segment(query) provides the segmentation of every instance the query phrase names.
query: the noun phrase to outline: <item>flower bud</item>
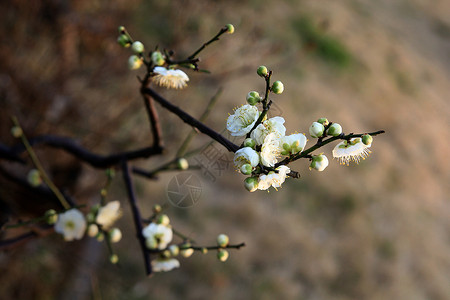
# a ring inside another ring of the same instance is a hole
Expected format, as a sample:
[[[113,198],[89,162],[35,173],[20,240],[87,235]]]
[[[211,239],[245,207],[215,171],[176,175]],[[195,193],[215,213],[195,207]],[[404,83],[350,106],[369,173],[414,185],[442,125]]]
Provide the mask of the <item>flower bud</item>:
[[[42,184],[42,179],[40,173],[40,171],[36,169],[33,169],[29,171],[27,176],[27,180],[30,185],[34,187],[37,187]]]
[[[162,211],[162,207],[158,204],[155,204],[152,209],[153,213],[157,214],[161,212]]]
[[[58,216],[55,210],[51,209],[50,209],[45,212],[45,217],[47,224],[52,225],[56,223],[58,218]]]
[[[153,51],[151,55],[152,62],[157,66],[162,66],[165,62],[165,60],[161,52],[157,51]]]
[[[102,197],[106,197],[107,195],[107,190],[104,188],[103,187],[100,191],[100,193]]]
[[[104,241],[105,236],[104,235],[102,232],[99,232],[96,237],[97,241],[100,242]]]
[[[189,164],[187,160],[184,158],[178,158],[177,161],[177,168],[181,170],[187,170],[189,168]]]
[[[11,129],[11,133],[13,137],[18,138],[22,136],[23,134],[23,133],[22,129],[18,126],[13,126]]]
[[[326,133],[331,136],[338,136],[342,133],[342,129],[341,125],[337,123],[334,123],[327,129]]]
[[[309,134],[310,132],[311,137],[316,138],[318,138],[322,136],[325,128],[324,127],[321,123],[315,122],[313,122],[309,129]]]
[[[280,81],[275,81],[272,86],[271,90],[276,94],[280,94],[283,93],[284,89],[284,86],[282,82]]]
[[[227,235],[223,234],[219,234],[217,237],[217,243],[219,247],[226,247],[228,245],[229,241],[229,237]]]
[[[252,171],[252,166],[249,164],[245,164],[241,166],[240,170],[242,174],[247,175],[251,175]]]
[[[328,122],[327,118],[319,118],[317,122],[325,126],[326,126],[329,124],[329,120]]]
[[[121,230],[118,228],[112,228],[108,233],[108,235],[110,242],[115,243],[119,242],[121,240],[122,236]]]
[[[146,247],[149,249],[156,249],[158,247],[158,243],[154,237],[152,236],[148,238],[146,238],[145,243]]]
[[[248,104],[252,105],[256,105],[257,103],[261,101],[261,98],[258,92],[254,91],[252,91],[247,94],[246,99],[248,103]]]
[[[178,245],[172,244],[174,245],[170,245],[169,248],[170,253],[172,256],[176,256],[180,253],[180,249],[179,249]]]
[[[130,39],[129,38],[126,34],[120,34],[118,38],[117,39],[118,44],[125,48],[126,48],[130,47],[131,43]]]
[[[141,67],[143,63],[142,59],[136,55],[133,55],[129,57],[128,64],[129,69],[133,70],[137,69]]]
[[[202,254],[207,254],[208,253],[208,249],[205,247],[204,246],[201,250]]]
[[[247,190],[251,192],[253,192],[257,190],[258,186],[258,179],[254,177],[249,177],[244,180],[244,185]]]
[[[186,258],[190,257],[194,252],[194,249],[190,248],[186,248],[188,249],[182,249],[180,252],[181,255]]]
[[[170,250],[165,250],[159,254],[164,258],[169,258],[171,257],[171,253]]]
[[[362,141],[364,145],[368,146],[371,145],[372,141],[373,141],[373,137],[372,136],[368,134],[364,134],[362,137]]]
[[[245,139],[243,144],[245,148],[246,147],[249,147],[253,149],[255,149],[256,145],[256,141],[251,138],[246,138],[248,139]]]
[[[118,29],[119,34],[123,34],[125,31],[126,30],[124,26],[119,26]]]
[[[117,254],[111,254],[109,258],[111,263],[113,264],[117,264],[119,260],[119,258]]]
[[[134,53],[139,54],[144,52],[144,46],[141,41],[136,41],[131,45],[131,49]]]
[[[233,34],[235,29],[234,30],[234,26],[232,24],[228,24],[226,25],[227,33],[229,34]]]
[[[88,236],[93,238],[96,237],[99,232],[99,229],[97,225],[95,224],[90,224],[88,227],[87,232]]]
[[[219,249],[217,254],[217,258],[222,262],[225,262],[228,258],[229,256],[229,252],[227,250],[223,249]]]
[[[318,171],[322,171],[327,167],[329,162],[327,157],[325,155],[321,154],[317,156],[313,156],[311,163],[309,167],[310,169],[314,169]]]
[[[162,224],[160,225],[168,226],[170,222],[170,221],[169,217],[165,214],[161,214],[163,215],[159,215],[156,221],[157,224]]]
[[[268,71],[267,67],[262,65],[263,66],[258,67],[257,72],[258,75],[262,77],[268,76]]]

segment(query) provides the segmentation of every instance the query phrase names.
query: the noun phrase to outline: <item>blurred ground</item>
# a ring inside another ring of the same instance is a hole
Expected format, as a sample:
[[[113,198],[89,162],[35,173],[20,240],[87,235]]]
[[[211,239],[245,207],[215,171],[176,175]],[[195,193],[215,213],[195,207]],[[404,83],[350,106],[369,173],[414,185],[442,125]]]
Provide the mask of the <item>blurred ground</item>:
[[[244,177],[229,169],[212,181],[197,171],[203,185],[202,198],[193,208],[181,209],[169,205],[168,213],[175,227],[190,235],[201,244],[212,244],[219,233],[228,233],[233,243],[246,242],[246,248],[231,252],[228,263],[219,263],[213,253],[182,259],[180,269],[146,278],[120,178],[115,181],[113,199],[121,199],[126,211],[120,223],[126,235],[117,248],[121,263],[118,267],[108,264],[106,246],[93,241],[66,243],[54,235],[0,254],[0,295],[6,299],[202,299],[448,299],[450,292],[450,167],[445,157],[450,151],[448,124],[450,117],[450,42],[449,1],[386,1],[353,0],[339,1],[112,1],[15,1],[1,2],[0,91],[0,132],[3,143],[14,144],[9,135],[10,115],[17,114],[29,136],[51,133],[77,137],[85,147],[105,154],[145,146],[149,140],[147,120],[138,91],[137,72],[127,71],[127,52],[116,45],[117,25],[125,25],[133,37],[142,41],[150,49],[156,46],[175,50],[178,57],[185,57],[229,22],[235,25],[237,32],[206,49],[202,55],[202,67],[211,70],[211,75],[189,73],[191,79],[189,87],[181,92],[161,91],[168,99],[197,117],[220,86],[225,90],[206,124],[219,131],[224,129],[227,113],[243,103],[249,90],[264,91],[264,83],[254,73],[262,63],[274,71],[274,79],[284,81],[285,93],[273,97],[280,115],[285,118],[288,132],[306,132],[311,122],[321,117],[340,123],[346,132],[363,132],[384,129],[387,133],[375,138],[370,157],[358,166],[341,166],[335,161],[321,174],[309,171],[307,161],[296,162],[292,167],[303,175],[299,180],[289,179],[280,191],[249,193],[241,186]],[[81,203],[98,202],[98,192],[104,179],[103,173],[82,165],[60,152],[38,149],[38,153],[60,185],[64,185]],[[158,182],[135,179],[142,209],[148,213],[154,203],[167,204],[166,187],[175,173],[163,174]],[[189,130],[175,117],[160,110],[169,159]],[[0,189],[2,199],[31,202],[24,194],[22,201],[2,178]],[[141,163],[151,168],[161,162],[160,157]],[[193,143],[198,146],[209,140],[199,136]],[[331,145],[323,150],[331,157]]]

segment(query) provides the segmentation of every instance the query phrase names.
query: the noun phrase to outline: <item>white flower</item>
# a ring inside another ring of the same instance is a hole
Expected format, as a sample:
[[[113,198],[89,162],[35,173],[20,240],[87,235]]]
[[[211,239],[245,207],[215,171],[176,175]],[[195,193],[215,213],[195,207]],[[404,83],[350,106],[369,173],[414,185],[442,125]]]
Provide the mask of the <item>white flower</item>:
[[[362,142],[360,138],[352,138],[348,143],[346,140],[336,145],[332,152],[333,154],[333,158],[337,158],[340,164],[344,164],[349,165],[349,162],[353,160],[354,162],[359,163],[361,159],[365,159],[371,152],[368,148],[372,146],[370,145],[372,144],[366,145]]]
[[[321,172],[322,171],[327,167],[329,163],[328,159],[325,155],[321,154],[320,155],[314,156],[313,155],[312,160],[310,165],[310,169],[314,169]]]
[[[253,130],[251,134],[251,138],[255,140],[258,145],[262,145],[264,142],[267,135],[271,133],[275,133],[278,137],[281,137],[285,135],[286,129],[283,125],[285,121],[284,118],[280,117],[275,117],[264,121],[260,124]]]
[[[253,127],[259,117],[259,113],[257,107],[253,106],[247,104],[240,107],[235,110],[233,115],[230,115],[227,120],[227,130],[229,130],[232,136],[243,136],[247,134]]]
[[[96,217],[96,223],[102,226],[103,229],[108,229],[115,221],[121,217],[122,213],[120,209],[120,202],[118,201],[111,201],[104,206],[99,208],[98,213]]]
[[[159,249],[161,250],[166,248],[168,244],[172,241],[173,233],[171,228],[162,224],[151,223],[142,230],[142,234],[146,239],[146,245],[151,249]]]
[[[66,241],[71,241],[75,239],[79,240],[83,237],[87,226],[87,224],[83,214],[79,210],[74,208],[67,211],[63,213],[59,214],[57,222],[55,224],[55,231],[63,235]]]
[[[285,136],[281,138],[281,144],[283,148],[286,152],[281,154],[288,155],[298,153],[304,150],[307,140],[306,136],[302,134],[296,133],[298,134],[292,134],[288,136]]]
[[[189,76],[181,70],[177,70],[167,69],[163,67],[158,67],[153,68],[153,72],[156,74],[153,78],[154,82],[158,85],[163,87],[170,88],[181,89],[187,86],[187,82],[189,81]]]
[[[283,165],[275,169],[279,172],[277,173],[276,173],[272,171],[267,174],[260,175],[258,183],[258,189],[262,190],[266,190],[272,186],[276,189],[281,186],[284,182],[286,178],[288,173],[290,172],[290,168],[284,165]]]
[[[262,146],[260,155],[261,157],[261,161],[264,166],[272,167],[277,163],[278,159],[278,158],[283,150],[280,137],[279,137],[277,133],[273,132],[269,134],[266,137]]]
[[[257,152],[251,148],[249,147],[245,147],[240,149],[235,152],[234,161],[234,165],[240,170],[242,166],[246,164],[250,164],[252,167],[256,167],[258,165],[259,161],[259,156]]]
[[[152,260],[151,264],[152,266],[152,270],[155,272],[160,272],[165,271],[163,272],[171,271],[172,269],[180,267],[180,264],[178,260],[174,258],[157,258],[159,259]]]

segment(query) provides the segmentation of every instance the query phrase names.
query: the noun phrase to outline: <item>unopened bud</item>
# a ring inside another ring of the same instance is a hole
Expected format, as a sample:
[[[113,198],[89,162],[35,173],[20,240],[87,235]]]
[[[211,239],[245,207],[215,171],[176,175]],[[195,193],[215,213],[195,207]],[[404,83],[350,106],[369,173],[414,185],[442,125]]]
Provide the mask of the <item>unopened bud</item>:
[[[329,162],[327,157],[325,155],[321,154],[320,155],[314,156],[313,155],[311,163],[309,167],[310,169],[314,169],[318,171],[322,171],[327,167]]]
[[[144,46],[141,41],[136,41],[131,45],[131,49],[134,53],[139,54],[143,53],[144,51]]]
[[[342,129],[341,125],[337,123],[334,123],[327,129],[326,133],[331,136],[338,136],[342,133]]]
[[[138,69],[142,66],[143,62],[141,58],[136,55],[133,55],[129,57],[128,64],[129,69],[133,70]]]
[[[257,72],[258,75],[262,77],[264,77],[268,75],[268,71],[267,67],[262,65],[263,66],[258,67]]]
[[[118,44],[125,48],[126,48],[130,47],[131,43],[130,39],[129,38],[126,34],[121,34],[117,39]]]
[[[319,118],[317,122],[322,124],[322,125],[326,126],[330,123],[329,122],[327,118]]]
[[[55,210],[51,209],[50,209],[45,212],[45,219],[47,223],[47,224],[52,225],[56,223],[58,218],[58,216]]]
[[[178,158],[177,161],[177,168],[181,170],[187,170],[189,168],[189,164],[187,160],[184,158]]]
[[[372,141],[373,141],[373,137],[372,136],[368,134],[365,134],[362,136],[362,140],[363,144],[368,145],[366,146],[371,145]]]
[[[162,224],[160,225],[168,226],[170,224],[170,220],[168,216],[165,214],[161,214],[163,215],[159,215],[156,221],[157,224]]]
[[[120,229],[118,228],[112,228],[108,233],[108,235],[110,242],[115,243],[119,242],[120,241],[122,237],[122,233]]]
[[[243,147],[249,147],[253,149],[255,149],[256,145],[256,141],[251,138],[246,138],[244,141],[243,145],[245,146]]]
[[[248,103],[248,104],[252,105],[252,106],[257,104],[257,103],[261,101],[261,98],[258,92],[254,91],[252,91],[247,94],[246,99]]]
[[[309,129],[309,134],[310,132],[311,137],[316,138],[318,138],[322,136],[325,128],[324,127],[321,123],[315,122],[313,122]]]
[[[282,82],[280,81],[275,81],[272,86],[271,90],[276,94],[280,94],[283,93],[284,89],[284,86]]]
[[[169,248],[169,250],[172,256],[177,256],[179,254],[180,250],[178,246],[179,245],[172,244],[174,245],[170,245]]]
[[[13,137],[18,138],[22,136],[23,134],[23,133],[22,129],[18,126],[13,126],[11,129],[11,133]]]
[[[153,211],[153,213],[157,214],[161,212],[162,211],[162,207],[158,204],[155,204],[152,209]]]
[[[117,254],[113,254],[109,256],[111,257],[109,258],[111,263],[113,264],[117,264],[119,260],[119,258]]]
[[[95,224],[90,224],[88,227],[88,228],[87,232],[88,236],[93,238],[96,237],[99,232],[99,229],[97,225]]]
[[[194,249],[190,248],[186,249],[182,249],[180,252],[181,256],[185,257],[186,258],[190,257],[194,252]]]
[[[229,237],[227,235],[223,234],[219,234],[217,237],[217,243],[219,247],[226,247],[228,245],[229,241]]]
[[[164,56],[163,56],[161,52],[157,51],[153,51],[151,55],[152,62],[157,66],[162,66],[165,62]]]
[[[258,179],[254,177],[249,177],[244,180],[244,185],[247,190],[251,192],[253,192],[257,190],[258,186]]]
[[[228,24],[226,25],[227,33],[229,34],[233,34],[235,30],[233,25],[232,24]]]
[[[27,180],[30,185],[34,187],[37,187],[42,184],[42,179],[40,173],[40,171],[36,169],[33,169],[29,171],[27,176]]]
[[[217,258],[222,262],[225,262],[228,258],[229,256],[229,252],[227,250],[223,249],[219,249],[217,254]]]
[[[252,171],[252,166],[249,164],[245,164],[241,166],[240,170],[242,174],[247,175],[251,175]]]

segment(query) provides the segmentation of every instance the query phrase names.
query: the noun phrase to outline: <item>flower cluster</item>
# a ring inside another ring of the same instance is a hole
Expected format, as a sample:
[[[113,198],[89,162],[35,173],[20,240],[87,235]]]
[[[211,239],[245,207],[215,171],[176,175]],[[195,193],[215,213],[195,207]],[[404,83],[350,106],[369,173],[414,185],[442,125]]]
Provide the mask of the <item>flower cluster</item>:
[[[282,185],[291,171],[287,164],[302,157],[310,159],[310,170],[324,171],[330,162],[322,152],[318,155],[308,154],[319,147],[327,136],[333,139],[343,139],[344,141],[338,144],[333,151],[333,157],[338,159],[341,164],[347,164],[351,161],[358,163],[361,159],[365,159],[370,152],[368,149],[372,142],[372,137],[367,134],[355,138],[343,135],[341,124],[329,122],[326,118],[321,118],[311,124],[309,128],[309,133],[312,138],[318,139],[316,144],[303,153],[307,142],[306,135],[299,133],[286,135],[285,119],[279,115],[268,119],[267,114],[272,101],[268,99],[269,93],[281,94],[284,90],[283,82],[275,81],[271,86],[270,79],[272,72],[264,66],[260,66],[256,73],[266,80],[266,94],[263,98],[257,91],[250,91],[246,96],[247,103],[236,109],[227,119],[227,128],[232,136],[245,137],[240,149],[235,152],[234,165],[243,175],[250,175],[244,182],[245,187],[251,192],[258,190],[266,190],[272,187],[276,189]],[[262,103],[262,111],[255,105]]]

